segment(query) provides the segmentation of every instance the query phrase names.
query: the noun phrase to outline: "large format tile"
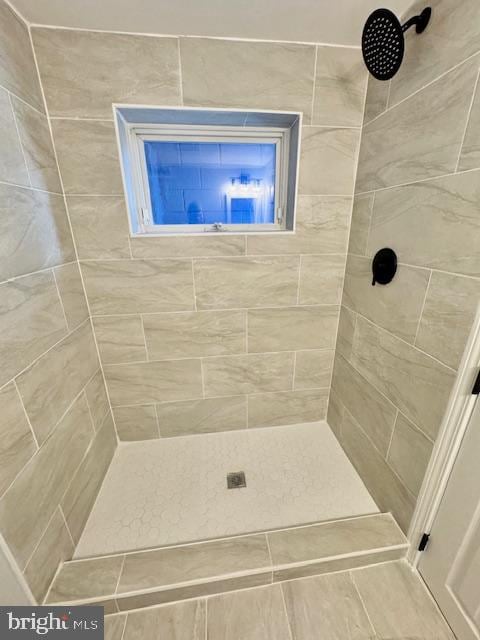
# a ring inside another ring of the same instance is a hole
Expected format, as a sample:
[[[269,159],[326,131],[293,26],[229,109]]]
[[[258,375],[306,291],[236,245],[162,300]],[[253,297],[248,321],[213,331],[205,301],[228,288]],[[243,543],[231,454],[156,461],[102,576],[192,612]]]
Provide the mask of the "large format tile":
[[[396,407],[365,380],[342,356],[338,355],[335,361],[332,386],[344,405],[363,428],[382,455],[386,456],[394,427],[397,411]]]
[[[316,422],[325,418],[327,409],[328,389],[313,389],[309,390],[289,391],[282,392],[248,395],[248,426],[253,428],[305,423],[310,422]]]
[[[410,343],[414,342],[429,280],[430,272],[424,269],[420,269],[399,265],[393,281],[385,286],[380,285],[372,286],[372,263],[371,258],[349,255],[347,260],[345,278],[343,302],[346,306]]]
[[[310,117],[313,87],[315,47],[283,43],[227,41],[198,38],[180,38],[184,104],[205,107],[213,106],[241,108],[279,109],[291,111],[302,111],[308,123]]]
[[[164,314],[151,314],[143,316],[143,322],[148,356],[150,360],[173,358],[209,356],[243,353],[246,351],[246,311],[226,310],[224,311],[210,311]]]
[[[158,587],[174,586],[179,583],[210,580],[228,575],[264,571],[270,569],[270,559],[265,535],[256,535],[166,549],[127,555],[117,590],[118,594]]]
[[[25,185],[29,185],[29,178],[16,126],[13,110],[8,93],[0,88],[0,132],[2,139],[2,147],[0,153],[0,180],[17,184]]]
[[[459,171],[468,170],[476,168],[480,168],[480,89],[477,82],[476,95],[472,107],[459,161]]]
[[[75,260],[75,253],[63,199],[59,196],[8,185],[0,184],[0,281]]]
[[[367,78],[367,72],[359,50],[357,49],[326,47],[318,46],[317,51],[317,56],[312,123],[322,125],[351,126],[362,126],[363,110]]]
[[[344,253],[347,245],[351,203],[351,197],[321,196],[315,196],[299,195],[297,201],[295,228],[295,234],[256,234],[247,236],[247,254],[267,254],[272,255],[299,254],[325,254]]]
[[[247,428],[247,396],[239,396],[201,399],[197,400],[163,403],[156,406],[161,436],[167,437],[235,430]]]
[[[285,595],[285,602],[294,640],[310,640],[314,638],[324,638],[330,640],[372,640],[376,637],[370,623],[352,579],[348,573],[341,573],[327,576],[321,576],[306,580],[299,580],[288,582],[282,587]]]
[[[354,254],[361,255],[365,255],[369,236],[371,218],[374,199],[376,194],[372,193],[369,193],[355,196],[353,204],[349,243],[348,252]]]
[[[89,317],[89,313],[78,263],[74,262],[69,264],[63,265],[54,269],[54,273],[69,330],[72,331],[85,321]]]
[[[424,430],[426,434],[435,439],[445,410],[454,380],[454,373],[434,359],[359,317],[357,322],[351,362],[359,372],[397,406],[407,417]]]
[[[368,84],[365,107],[364,118],[364,124],[378,116],[385,111],[388,105],[388,97],[390,86],[390,82],[376,80],[372,75],[369,75],[368,80]]]
[[[6,3],[0,3],[0,85],[4,87],[27,102],[39,109],[43,110],[43,103],[38,76],[36,69],[27,26],[10,8]]]
[[[334,349],[330,350],[320,350],[300,351],[296,352],[294,390],[318,388],[329,388],[330,386],[333,365]]]
[[[93,433],[86,401],[83,394],[66,414],[52,435],[45,443],[38,453],[24,469],[10,488],[0,501],[0,530],[21,568],[25,567],[27,561],[36,547],[46,527],[92,439]]]
[[[340,441],[347,455],[362,479],[365,485],[381,511],[390,511],[402,529],[406,534],[415,506],[415,498],[405,487],[387,464],[384,459],[345,408],[341,429],[341,437]]]
[[[20,138],[30,179],[32,186],[43,190],[60,193],[62,190],[48,122],[46,117],[20,100],[13,98],[13,105]]]
[[[117,432],[121,441],[133,441],[154,439],[159,437],[159,432],[155,405],[138,405],[126,407],[115,407],[113,410]]]
[[[141,404],[150,404],[159,402],[198,398],[202,396],[201,364],[199,360],[183,359],[185,360],[176,360],[105,366],[104,370],[111,403],[115,406]]]
[[[443,619],[427,590],[418,577],[406,563],[388,563],[351,573],[367,611],[374,630],[379,637],[396,639],[409,638],[418,638],[422,640],[453,640],[454,636]]]
[[[151,37],[123,34],[36,28],[32,33],[47,104],[51,115],[57,116],[101,118],[112,116],[112,103],[124,103],[172,105],[180,105],[180,80],[177,38]]]
[[[85,388],[85,392],[90,411],[95,429],[98,430],[102,425],[110,407],[108,398],[101,369],[100,368],[89,382]]]
[[[433,271],[415,345],[455,369],[459,366],[476,313],[480,296],[480,280],[467,278]]]
[[[429,440],[409,421],[400,414],[397,418],[391,444],[389,451],[387,460],[389,464],[413,495],[418,496],[428,463],[432,454],[433,443]]]
[[[299,292],[298,303],[304,305],[313,304],[340,304],[342,296],[342,289],[345,271],[345,255],[308,255],[306,256],[301,256],[300,269]]]
[[[206,640],[206,600],[195,600],[188,602],[182,602],[145,611],[129,613],[124,633],[123,640],[180,640]],[[122,640],[118,638],[113,640]]]
[[[111,415],[107,416],[101,428],[97,433],[87,454],[83,460],[73,478],[61,504],[70,532],[75,542],[78,543],[80,537],[114,453],[117,443],[114,426]]]
[[[99,363],[90,323],[85,323],[77,330],[66,338],[38,360],[16,379],[18,388],[34,431],[39,442],[43,442],[75,397],[84,387],[98,369]]]
[[[228,356],[208,358],[203,361],[204,384],[206,397],[225,396],[273,391],[291,390],[293,381],[294,354],[290,352],[277,353],[255,354],[233,356]]]
[[[68,194],[105,195],[123,194],[123,188],[114,125],[112,121],[76,120],[67,120],[57,119],[52,121],[53,136],[58,158],[59,167],[65,191]]]
[[[480,27],[478,19],[478,3],[474,0],[463,0],[459,3],[455,0],[438,0],[435,4],[430,23],[422,38],[417,38],[414,30],[408,31],[406,35],[406,54],[401,68],[391,83],[390,98],[390,104],[394,104],[416,91],[478,51],[478,45],[480,33]],[[423,9],[426,4],[421,0],[417,0],[409,10],[409,15],[415,15]]]
[[[420,180],[455,171],[472,95],[473,87],[478,69],[478,62],[470,61],[456,69],[367,125],[363,129],[356,189],[360,192]],[[432,111],[432,104],[442,106]]]
[[[64,315],[52,272],[48,271],[24,277],[0,285],[0,359],[2,363],[0,378],[0,385],[4,384],[67,334],[67,328]]]
[[[105,640],[122,640],[127,617],[125,614],[121,614],[117,615],[112,615],[104,617],[104,628]]]
[[[250,353],[285,351],[292,351],[306,349],[331,349],[335,346],[339,309],[338,305],[319,305],[317,306],[304,306],[252,309],[248,310],[248,349]]]
[[[124,197],[120,196],[68,196],[67,201],[70,217],[78,251],[79,259],[113,259],[130,258],[128,239],[129,229]]]
[[[280,586],[274,585],[269,587],[222,595],[208,600],[208,617],[207,632],[209,640],[235,640],[240,637],[244,640],[291,640],[289,627]]]
[[[397,188],[376,192],[368,251],[369,256],[381,247],[392,246],[404,263],[418,265],[477,276],[480,276],[480,267],[478,259],[478,248],[480,241],[480,220],[478,214],[480,203],[480,171],[453,175]]]
[[[114,260],[108,261],[82,262],[82,269],[88,298],[93,315],[132,313],[143,313],[167,311],[181,311],[190,310],[194,307],[192,269],[190,261],[174,260],[145,261],[140,260]]]
[[[303,127],[300,164],[299,187],[299,193],[313,195],[350,195],[354,189],[355,169],[360,130],[352,129],[317,127]]]
[[[353,343],[356,320],[356,313],[344,306],[341,306],[339,320],[339,324],[337,338],[336,349],[338,353],[348,360],[350,359]]]
[[[123,555],[114,556],[74,562],[65,564],[53,583],[48,596],[47,602],[51,604],[58,602],[69,602],[97,597],[109,596],[115,593],[115,589],[118,581],[124,559]]]
[[[240,256],[245,254],[246,239],[243,235],[218,234],[199,236],[178,236],[162,237],[158,236],[146,237],[135,237],[131,239],[132,254],[134,258],[151,259],[156,259],[170,257],[203,257],[226,256]]]
[[[0,414],[2,418],[0,426],[0,497],[24,466],[37,450],[35,442],[18,394],[12,382],[0,390]]]
[[[32,557],[29,561],[24,573],[27,582],[32,592],[38,603],[42,603],[52,580],[60,563],[71,559],[74,549],[72,541],[68,532],[62,515],[59,509],[57,509]]]
[[[277,306],[296,304],[297,293],[299,262],[299,257],[289,256],[267,256],[265,257],[221,258],[216,259],[194,260],[194,271],[197,305],[199,309],[210,309],[256,307],[272,305]]]
[[[101,358],[103,363],[109,364],[147,361],[147,356],[142,321],[140,315],[122,316],[117,316],[93,317],[93,324]]]

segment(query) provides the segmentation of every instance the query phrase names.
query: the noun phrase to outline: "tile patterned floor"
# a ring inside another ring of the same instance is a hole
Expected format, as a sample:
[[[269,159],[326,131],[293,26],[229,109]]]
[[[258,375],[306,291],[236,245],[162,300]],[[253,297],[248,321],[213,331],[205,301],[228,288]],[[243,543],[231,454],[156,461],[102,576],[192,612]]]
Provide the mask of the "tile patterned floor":
[[[106,617],[106,640],[298,640],[454,640],[454,637],[421,581],[404,562],[395,562],[347,572],[302,579],[165,606]]]
[[[122,444],[118,449],[76,551],[76,558],[176,544],[374,513],[379,511],[326,423],[321,422],[281,427],[236,431]],[[226,473],[243,470],[246,474],[247,488],[227,490]]]

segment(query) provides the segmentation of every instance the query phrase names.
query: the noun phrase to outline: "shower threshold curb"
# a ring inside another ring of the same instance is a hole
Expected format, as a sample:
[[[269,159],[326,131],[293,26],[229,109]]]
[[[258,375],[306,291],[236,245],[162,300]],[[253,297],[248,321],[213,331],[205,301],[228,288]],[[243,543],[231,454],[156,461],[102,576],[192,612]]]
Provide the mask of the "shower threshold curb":
[[[408,550],[408,542],[391,514],[370,515],[279,530],[197,543],[68,561],[60,567],[50,587],[44,604],[79,605],[101,605],[109,614],[263,585],[309,576],[342,571],[403,558]]]

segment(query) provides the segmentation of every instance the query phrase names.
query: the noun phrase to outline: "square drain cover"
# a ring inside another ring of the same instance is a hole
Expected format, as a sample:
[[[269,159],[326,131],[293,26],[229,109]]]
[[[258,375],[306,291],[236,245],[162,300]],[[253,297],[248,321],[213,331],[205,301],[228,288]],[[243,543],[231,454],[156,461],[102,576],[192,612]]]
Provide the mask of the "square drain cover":
[[[238,472],[227,473],[227,488],[230,489],[246,487],[246,482],[245,473],[242,471]]]

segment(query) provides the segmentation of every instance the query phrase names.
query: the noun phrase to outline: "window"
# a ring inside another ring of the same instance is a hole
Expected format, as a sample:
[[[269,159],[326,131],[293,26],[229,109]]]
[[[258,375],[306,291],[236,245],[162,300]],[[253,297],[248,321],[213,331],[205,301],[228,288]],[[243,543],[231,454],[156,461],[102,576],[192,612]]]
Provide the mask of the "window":
[[[299,114],[216,111],[188,109],[163,109],[120,107],[116,109],[123,172],[133,234],[147,234],[287,231],[293,229],[298,148]]]

